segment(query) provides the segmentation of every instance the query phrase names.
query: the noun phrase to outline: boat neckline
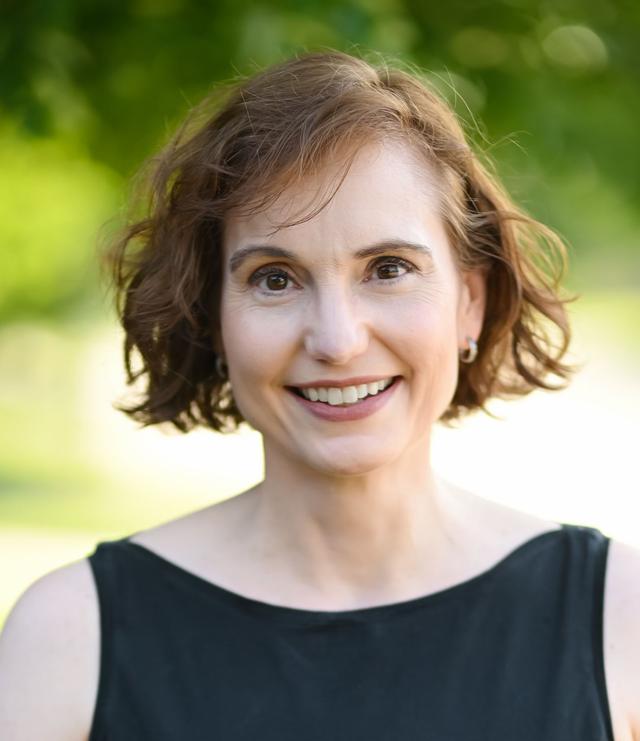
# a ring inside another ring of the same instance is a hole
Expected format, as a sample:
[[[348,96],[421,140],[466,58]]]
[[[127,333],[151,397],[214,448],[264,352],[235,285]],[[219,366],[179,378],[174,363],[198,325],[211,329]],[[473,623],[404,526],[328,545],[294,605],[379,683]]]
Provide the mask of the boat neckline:
[[[200,591],[254,613],[259,613],[277,619],[310,622],[331,619],[355,619],[361,621],[389,616],[395,613],[431,605],[464,593],[471,587],[478,585],[496,575],[510,564],[514,559],[554,536],[564,535],[574,526],[564,523],[558,523],[559,527],[542,532],[529,538],[511,550],[490,567],[479,573],[453,585],[422,595],[404,600],[357,608],[342,610],[327,610],[307,609],[268,602],[244,595],[203,577],[181,566],[144,545],[130,540],[128,536],[117,541],[175,576],[179,576]]]

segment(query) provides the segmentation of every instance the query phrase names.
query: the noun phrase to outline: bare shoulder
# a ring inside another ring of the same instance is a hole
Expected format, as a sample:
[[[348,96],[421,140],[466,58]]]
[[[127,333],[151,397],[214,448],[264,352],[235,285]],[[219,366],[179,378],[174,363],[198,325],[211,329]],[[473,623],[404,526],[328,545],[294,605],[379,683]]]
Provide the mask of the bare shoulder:
[[[130,537],[130,541],[140,544],[177,562],[192,561],[198,554],[213,561],[215,553],[228,553],[242,531],[246,528],[246,523],[252,508],[252,489],[200,509],[137,532]]]
[[[447,486],[454,494],[459,513],[458,520],[462,523],[462,528],[467,530],[469,542],[474,542],[479,536],[485,541],[487,550],[494,549],[496,555],[503,556],[532,538],[547,532],[561,529],[561,524],[508,506],[502,503],[488,499],[471,491],[447,482]]]
[[[611,540],[609,549],[604,598],[604,650],[607,687],[614,724],[615,741],[640,741],[640,550],[622,542]]]
[[[97,595],[89,562],[83,559],[49,572],[30,585],[17,601],[9,615],[0,638],[0,738],[22,741],[44,738],[54,741],[86,741],[91,725],[98,684],[99,665],[100,623]]]

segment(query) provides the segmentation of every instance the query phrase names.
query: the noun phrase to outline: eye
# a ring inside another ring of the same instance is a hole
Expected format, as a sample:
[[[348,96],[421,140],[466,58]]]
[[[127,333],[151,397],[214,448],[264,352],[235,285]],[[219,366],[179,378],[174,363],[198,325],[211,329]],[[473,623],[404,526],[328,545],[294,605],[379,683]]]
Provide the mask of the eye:
[[[415,271],[415,267],[410,263],[402,258],[395,256],[385,256],[378,259],[373,262],[373,269],[381,278],[381,282],[388,284],[395,283],[403,279],[407,274]],[[405,272],[400,272],[401,268]]]
[[[266,295],[284,295],[289,284],[292,280],[292,276],[284,269],[271,265],[256,270],[248,280],[249,285],[258,287]],[[374,260],[369,269],[376,273],[379,278],[378,282],[387,285],[394,284],[400,281],[409,273],[415,272],[416,268],[408,261],[396,256],[385,256]],[[366,283],[371,279],[367,278]]]
[[[265,287],[262,291],[267,294],[272,293],[284,293],[288,283],[291,279],[289,273],[283,269],[272,266],[267,266],[256,271],[250,276],[249,281],[250,285],[260,287],[261,282],[265,281]]]

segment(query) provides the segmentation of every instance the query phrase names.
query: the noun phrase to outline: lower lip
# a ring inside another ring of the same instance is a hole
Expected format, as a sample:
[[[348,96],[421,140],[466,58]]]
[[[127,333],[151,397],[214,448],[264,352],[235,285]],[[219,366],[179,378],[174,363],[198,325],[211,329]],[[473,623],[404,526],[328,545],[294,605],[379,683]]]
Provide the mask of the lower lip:
[[[371,415],[381,408],[390,400],[396,389],[400,385],[401,379],[397,378],[389,387],[373,396],[367,396],[364,400],[348,406],[333,406],[326,403],[310,401],[303,397],[299,396],[293,391],[286,389],[289,394],[306,409],[319,418],[331,421],[349,421],[358,420]]]

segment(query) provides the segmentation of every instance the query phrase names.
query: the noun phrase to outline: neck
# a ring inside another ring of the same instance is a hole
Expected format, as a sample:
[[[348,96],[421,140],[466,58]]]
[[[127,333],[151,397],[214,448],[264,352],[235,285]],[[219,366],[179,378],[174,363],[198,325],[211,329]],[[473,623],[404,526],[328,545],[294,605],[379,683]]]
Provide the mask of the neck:
[[[294,587],[297,600],[339,605],[400,600],[423,594],[429,578],[441,573],[441,557],[454,541],[455,500],[451,489],[434,475],[425,448],[416,449],[389,465],[364,474],[336,477],[314,470],[293,468],[289,459],[281,466],[276,450],[265,450],[266,474],[264,481],[253,490],[252,538],[254,555],[267,565],[274,578]]]

